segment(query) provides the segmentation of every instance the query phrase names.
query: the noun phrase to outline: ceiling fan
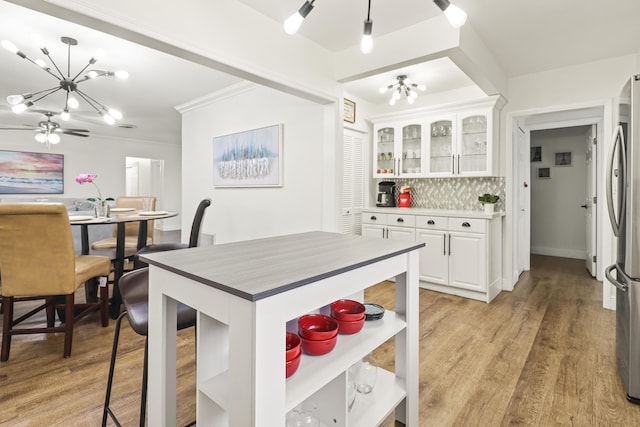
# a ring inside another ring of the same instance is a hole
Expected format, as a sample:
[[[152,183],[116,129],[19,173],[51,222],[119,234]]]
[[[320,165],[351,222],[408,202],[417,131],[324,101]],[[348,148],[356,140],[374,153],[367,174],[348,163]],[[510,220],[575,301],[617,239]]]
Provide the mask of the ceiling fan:
[[[55,113],[48,111],[41,111],[46,116],[46,120],[40,121],[37,125],[31,126],[33,125],[24,124],[28,127],[0,127],[0,130],[29,130],[36,131],[35,140],[42,143],[46,143],[48,147],[51,144],[56,144],[60,142],[60,134],[72,135],[82,137],[88,137],[89,130],[83,129],[76,129],[62,128],[58,123],[51,120]]]

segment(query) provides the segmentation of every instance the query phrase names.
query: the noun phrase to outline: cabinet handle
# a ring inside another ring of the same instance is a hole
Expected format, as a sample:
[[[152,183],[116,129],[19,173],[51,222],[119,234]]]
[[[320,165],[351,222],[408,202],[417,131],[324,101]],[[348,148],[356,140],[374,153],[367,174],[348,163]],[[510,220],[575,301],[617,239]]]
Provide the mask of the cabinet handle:
[[[466,222],[463,222],[462,225],[462,227],[471,227],[470,223]]]
[[[431,220],[428,220],[427,224],[430,225],[435,225],[435,221]]]
[[[446,234],[443,234],[443,255],[445,256],[447,255],[446,250]]]
[[[402,223],[404,222],[404,219],[403,218],[399,218],[398,217],[397,222]]]
[[[458,174],[460,174],[460,155],[458,155]]]
[[[455,155],[452,155],[452,170],[451,172],[452,174],[455,173]]]
[[[375,221],[376,219],[377,221],[377,217],[375,216],[371,216],[370,219],[371,220]]]
[[[451,255],[451,235],[450,233],[448,237],[449,243],[449,253],[447,254]]]

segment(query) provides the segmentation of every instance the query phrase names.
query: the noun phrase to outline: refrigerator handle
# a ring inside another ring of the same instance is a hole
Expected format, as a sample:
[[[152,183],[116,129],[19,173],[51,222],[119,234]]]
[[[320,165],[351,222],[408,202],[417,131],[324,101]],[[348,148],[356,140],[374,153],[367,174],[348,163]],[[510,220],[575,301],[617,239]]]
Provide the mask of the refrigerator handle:
[[[617,267],[615,264],[610,266],[605,269],[605,275],[608,281],[621,291],[626,292],[628,291],[628,285],[623,284],[618,281],[618,280],[613,278],[611,275],[611,271],[615,269],[617,274]]]
[[[612,183],[613,165],[616,148],[620,144],[620,154],[622,158],[622,180],[623,186],[617,190],[622,194],[619,213],[620,217],[626,207],[626,155],[624,147],[622,126],[618,125],[615,129],[612,138],[613,142],[609,153],[608,164],[608,168],[606,176],[606,193],[608,212],[614,235],[614,236],[618,237],[620,229],[620,223],[619,218],[616,217],[613,204]]]

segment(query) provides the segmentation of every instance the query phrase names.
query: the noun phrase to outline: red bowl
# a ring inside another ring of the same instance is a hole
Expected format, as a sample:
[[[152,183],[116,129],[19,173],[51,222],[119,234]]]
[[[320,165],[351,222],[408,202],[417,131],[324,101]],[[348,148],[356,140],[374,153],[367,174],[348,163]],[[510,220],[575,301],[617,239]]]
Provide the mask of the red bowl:
[[[328,353],[333,350],[336,344],[337,340],[337,334],[333,337],[325,340],[309,340],[302,337],[302,350],[307,354],[315,356],[322,355]]]
[[[287,332],[286,335],[286,361],[290,361],[300,355],[301,351],[301,341],[299,336],[295,333]]]
[[[358,333],[363,327],[365,320],[364,314],[360,320],[352,321],[348,321],[338,320],[338,330],[339,334],[347,335],[352,334]]]
[[[299,327],[298,332],[301,338],[309,340],[325,340],[336,336],[338,328],[338,324],[336,320],[328,316],[320,314],[311,314],[302,316],[298,320],[298,325]]]
[[[365,316],[365,306],[359,302],[352,300],[345,299],[341,299],[331,303],[331,313],[332,317],[338,320],[351,321],[355,321],[359,320]]]
[[[288,378],[294,374],[297,370],[298,369],[302,354],[300,353],[294,358],[286,362],[286,378]]]

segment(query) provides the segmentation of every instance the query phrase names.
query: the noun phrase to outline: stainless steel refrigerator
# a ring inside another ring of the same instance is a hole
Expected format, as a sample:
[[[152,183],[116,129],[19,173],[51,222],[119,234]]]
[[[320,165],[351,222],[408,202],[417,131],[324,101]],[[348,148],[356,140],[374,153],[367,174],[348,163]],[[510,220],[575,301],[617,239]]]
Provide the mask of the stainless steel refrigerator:
[[[618,371],[625,385],[628,400],[640,405],[640,75],[635,75],[626,83],[619,96],[617,106],[617,117],[607,164],[606,185],[608,211],[614,234],[617,238],[617,255],[616,264],[609,266],[605,271],[606,278],[616,287],[616,354]]]

